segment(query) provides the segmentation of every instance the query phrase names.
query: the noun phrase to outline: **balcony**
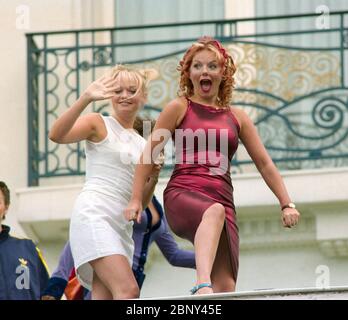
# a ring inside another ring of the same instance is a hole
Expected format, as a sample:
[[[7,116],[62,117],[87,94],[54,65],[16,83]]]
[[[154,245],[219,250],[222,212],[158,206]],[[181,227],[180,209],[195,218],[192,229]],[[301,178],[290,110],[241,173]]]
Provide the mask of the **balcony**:
[[[143,112],[156,118],[166,103],[175,97],[178,87],[178,74],[176,67],[186,47],[204,33],[219,39],[229,50],[237,65],[236,84],[232,104],[245,110],[253,120],[268,151],[280,170],[295,170],[343,167],[348,166],[348,115],[347,58],[348,39],[347,22],[348,12],[331,12],[330,17],[331,28],[327,29],[316,27],[317,14],[268,17],[159,25],[135,26],[106,29],[73,30],[27,34],[28,80],[28,186],[61,184],[59,177],[78,177],[84,174],[84,153],[82,144],[58,145],[48,140],[48,132],[54,120],[77,99],[84,88],[116,63],[130,63],[140,67],[151,67],[159,70],[160,78],[151,84],[147,106]],[[241,145],[233,161],[233,174],[255,171],[250,159]],[[92,105],[91,110],[103,113],[109,113],[109,104],[104,101]]]

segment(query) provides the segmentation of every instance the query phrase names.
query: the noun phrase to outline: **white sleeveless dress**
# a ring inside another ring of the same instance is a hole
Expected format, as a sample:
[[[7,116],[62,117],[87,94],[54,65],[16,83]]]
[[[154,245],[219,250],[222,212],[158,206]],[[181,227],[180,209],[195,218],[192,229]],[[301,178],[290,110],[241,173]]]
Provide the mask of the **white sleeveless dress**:
[[[98,258],[118,254],[125,256],[128,260],[131,268],[134,249],[134,243],[132,239],[133,223],[128,221],[124,218],[123,212],[130,199],[135,166],[147,142],[133,130],[124,129],[115,118],[110,116],[106,117],[102,116],[107,130],[107,136],[103,141],[96,143],[87,140],[85,149],[86,157],[86,182],[75,203],[70,223],[70,242],[78,279],[83,286],[91,290],[93,275],[93,271],[89,262]]]

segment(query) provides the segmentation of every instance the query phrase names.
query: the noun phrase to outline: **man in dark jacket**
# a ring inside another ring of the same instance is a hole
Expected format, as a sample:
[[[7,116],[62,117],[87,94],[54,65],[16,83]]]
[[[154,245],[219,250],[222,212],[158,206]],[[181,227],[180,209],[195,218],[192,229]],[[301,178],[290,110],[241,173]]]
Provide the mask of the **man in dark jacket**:
[[[4,219],[10,204],[10,191],[4,182],[0,181],[0,300],[33,300],[40,299],[41,295],[47,284],[49,276],[46,265],[39,250],[35,245],[32,240],[26,239],[19,239],[9,235],[10,227],[1,224]]]

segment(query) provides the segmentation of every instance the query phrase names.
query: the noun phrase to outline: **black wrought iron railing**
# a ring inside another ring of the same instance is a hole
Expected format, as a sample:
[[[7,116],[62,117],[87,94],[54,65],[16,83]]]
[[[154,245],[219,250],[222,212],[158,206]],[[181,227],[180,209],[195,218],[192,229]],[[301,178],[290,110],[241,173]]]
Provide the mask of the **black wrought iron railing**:
[[[109,29],[92,29],[34,33],[27,34],[28,80],[28,185],[38,185],[41,179],[62,176],[84,175],[84,153],[82,144],[58,145],[48,140],[48,132],[54,120],[79,96],[82,89],[116,63],[131,63],[141,67],[157,68],[161,77],[151,84],[147,108],[143,111],[155,118],[167,102],[176,96],[179,75],[176,68],[183,53],[191,42],[203,35],[211,35],[223,42],[235,59],[237,66],[236,80],[237,84],[232,103],[243,108],[252,118],[269,153],[280,169],[298,169],[348,166],[348,88],[347,84],[348,70],[346,65],[348,44],[348,11],[330,13],[330,26],[318,24],[319,14],[295,15],[171,24],[121,27]],[[248,172],[251,161],[242,146],[234,158],[232,167],[235,172]],[[108,102],[99,102],[90,107],[95,111],[108,112]]]

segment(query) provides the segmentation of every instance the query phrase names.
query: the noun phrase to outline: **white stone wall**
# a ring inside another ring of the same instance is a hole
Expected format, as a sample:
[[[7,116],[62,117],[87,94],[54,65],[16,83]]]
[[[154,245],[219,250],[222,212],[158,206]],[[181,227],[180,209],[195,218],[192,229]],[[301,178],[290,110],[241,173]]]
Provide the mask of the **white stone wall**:
[[[26,79],[27,73],[26,67],[27,61],[25,33],[41,31],[66,30],[70,29],[113,26],[114,20],[113,8],[114,0],[65,0],[57,1],[35,0],[0,0],[1,39],[2,43],[0,54],[0,68],[2,75],[0,82],[1,99],[0,118],[0,135],[1,139],[0,148],[0,179],[6,182],[12,192],[12,202],[6,222],[13,227],[13,232],[18,235],[25,235],[18,223],[16,217],[17,203],[16,190],[27,186],[27,83]]]
[[[348,279],[345,271],[348,267],[348,168],[313,170],[281,173],[293,199],[298,205],[301,215],[300,224],[292,230],[281,227],[279,203],[258,174],[232,175],[240,239],[240,269],[237,290],[242,291],[261,289],[270,289],[312,287],[317,283],[333,286],[348,285]],[[19,213],[18,217],[28,234],[35,239],[40,239],[48,255],[50,267],[54,268],[58,254],[68,236],[69,219],[74,200],[81,189],[81,184],[59,187],[43,187],[18,190],[19,204]],[[142,297],[173,295],[184,295],[194,282],[194,270],[170,266],[154,244],[151,249],[146,266],[147,280],[142,291]],[[155,194],[162,203],[162,194],[168,179],[160,179]],[[177,239],[182,248],[193,249],[192,244],[185,240]]]
[[[0,0],[1,41],[0,60],[0,68],[2,76],[0,80],[1,103],[0,110],[0,180],[6,182],[11,191],[11,205],[5,223],[11,226],[12,234],[22,237],[31,236],[26,233],[18,222],[18,202],[17,191],[27,186],[27,78],[26,33],[44,31],[62,30],[99,27],[110,27],[114,25],[114,0],[62,0],[58,1],[46,0]],[[38,243],[52,271],[57,261],[63,243],[58,241],[43,243]],[[36,209],[34,203],[29,204],[35,213]],[[61,180],[61,184],[65,182]]]

